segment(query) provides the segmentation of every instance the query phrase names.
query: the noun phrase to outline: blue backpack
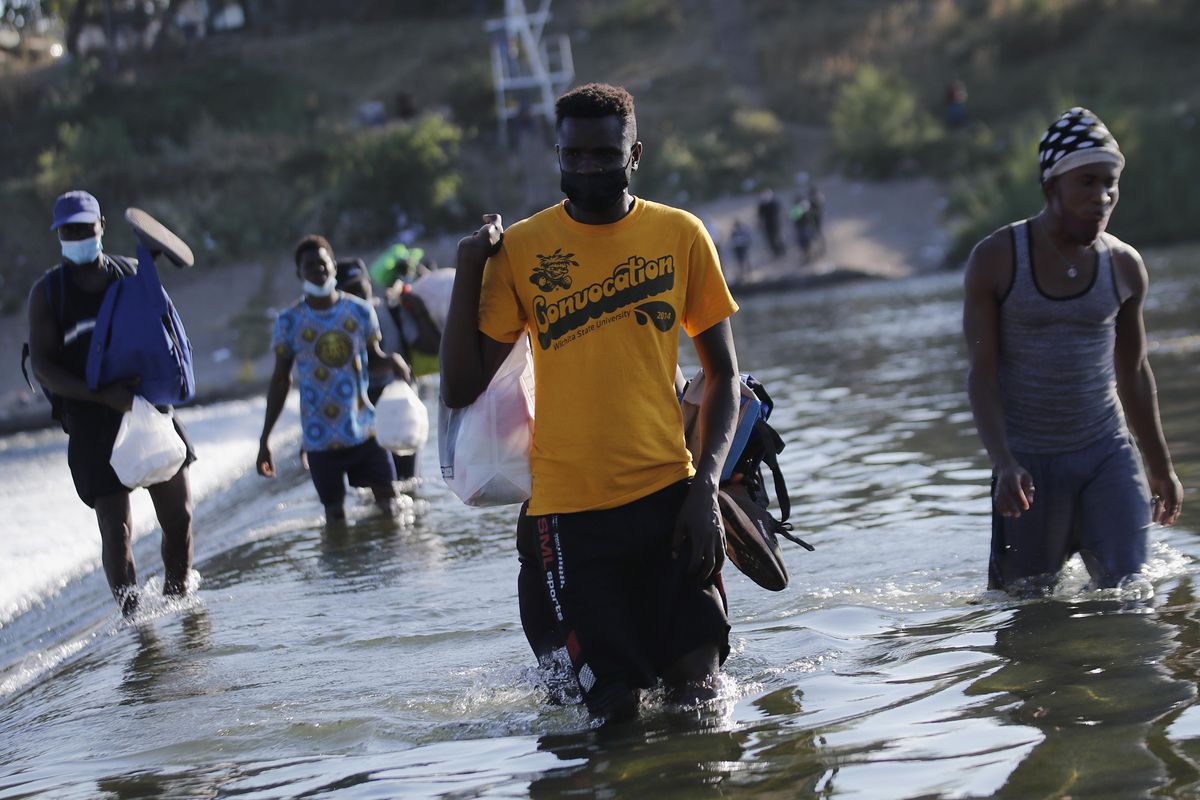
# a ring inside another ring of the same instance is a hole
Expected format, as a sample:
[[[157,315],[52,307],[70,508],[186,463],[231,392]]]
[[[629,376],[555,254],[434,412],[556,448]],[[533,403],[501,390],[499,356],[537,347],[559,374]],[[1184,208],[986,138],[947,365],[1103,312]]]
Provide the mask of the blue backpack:
[[[120,279],[109,286],[96,319],[86,371],[88,387],[94,391],[105,385],[129,379],[140,379],[133,391],[155,405],[174,405],[189,401],[196,395],[192,348],[179,315],[161,283],[152,256],[139,244],[137,265],[132,275]]]
[[[124,257],[103,255],[121,277],[106,289],[93,331],[84,378],[92,392],[112,382],[139,379],[133,391],[155,405],[174,405],[189,401],[196,396],[192,348],[179,315],[161,283],[152,256],[139,245],[137,264]],[[52,272],[43,283],[47,303],[57,319],[61,319],[65,276]],[[61,419],[59,399],[42,386],[43,393],[51,403],[53,419]],[[24,373],[28,350],[28,343],[22,351],[22,369]],[[57,283],[57,294],[52,287],[51,283]]]

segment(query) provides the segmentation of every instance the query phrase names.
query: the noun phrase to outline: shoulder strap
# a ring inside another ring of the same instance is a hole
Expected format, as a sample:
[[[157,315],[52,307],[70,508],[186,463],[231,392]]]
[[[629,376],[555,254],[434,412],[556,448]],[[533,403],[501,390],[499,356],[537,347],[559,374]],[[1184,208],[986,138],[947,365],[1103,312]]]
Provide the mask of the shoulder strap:
[[[130,277],[137,274],[137,264],[133,260],[123,256],[116,255],[104,254],[106,261],[117,273],[122,278]]]
[[[30,358],[30,347],[28,342],[24,342],[22,345],[21,358],[21,371],[30,391],[36,391],[31,381],[26,365]]]
[[[1009,284],[1000,297],[1000,303],[1004,303],[1016,288],[1023,272],[1032,275],[1030,252],[1030,235],[1031,227],[1028,219],[1009,224],[1008,228],[1012,253],[1010,277]]]
[[[1020,272],[1031,270],[1032,266],[1031,240],[1032,232],[1032,225],[1026,220],[1016,223],[1012,226],[1014,283]]]
[[[1111,235],[1103,231],[1097,239],[1097,269],[1103,273],[1107,273],[1112,295],[1115,299],[1118,308],[1124,303],[1116,275],[1116,266],[1111,243],[1109,239]]]
[[[744,373],[741,377],[742,381],[756,396],[759,400],[761,405],[760,410],[760,418],[765,421],[769,418],[773,408],[773,402],[764,385],[752,375],[748,373]]]
[[[143,246],[138,245],[138,258],[136,263],[126,259],[125,267],[132,270],[137,281],[144,287],[145,295],[144,300],[155,315],[161,315],[169,313],[170,307],[170,301],[165,289],[162,285],[153,257]]]
[[[776,501],[781,511],[781,521],[787,521],[790,515],[790,500],[780,467],[778,463],[777,455],[784,447],[784,442],[778,432],[762,419],[755,424],[764,440],[763,461],[771,469],[775,491]]]
[[[61,326],[62,314],[66,301],[66,290],[65,263],[60,264],[46,271],[42,283],[43,291],[49,310],[57,323]],[[59,299],[56,305],[55,296]]]
[[[86,381],[90,389],[94,391],[99,389],[103,359],[100,355],[107,351],[111,332],[114,308],[119,294],[123,286],[122,281],[118,280],[109,285],[105,293],[99,310],[96,317],[96,322],[92,334],[91,350],[87,360],[85,374]],[[111,263],[117,263],[111,259]]]

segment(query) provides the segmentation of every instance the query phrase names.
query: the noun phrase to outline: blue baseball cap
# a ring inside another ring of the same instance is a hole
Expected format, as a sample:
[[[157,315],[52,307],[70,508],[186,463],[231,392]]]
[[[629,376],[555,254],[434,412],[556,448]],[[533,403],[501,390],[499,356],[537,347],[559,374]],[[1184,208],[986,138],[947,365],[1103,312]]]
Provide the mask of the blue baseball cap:
[[[82,223],[93,223],[101,220],[100,206],[95,197],[86,191],[78,190],[73,190],[60,195],[55,201],[53,208],[54,221],[49,230],[56,230],[64,225]]]

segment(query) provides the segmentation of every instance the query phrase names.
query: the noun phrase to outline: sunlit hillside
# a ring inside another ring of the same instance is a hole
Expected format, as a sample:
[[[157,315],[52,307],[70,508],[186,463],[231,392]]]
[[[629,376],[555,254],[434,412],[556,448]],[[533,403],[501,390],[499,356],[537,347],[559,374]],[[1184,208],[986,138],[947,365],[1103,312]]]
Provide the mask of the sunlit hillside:
[[[841,0],[582,0],[554,4],[546,33],[570,36],[576,79],[621,82],[635,93],[647,156],[638,186],[646,196],[694,202],[788,178],[798,169],[841,170],[871,178],[921,172],[958,186],[952,210],[968,238],[1038,196],[1026,165],[1041,127],[1067,104],[1085,104],[1105,116],[1130,154],[1122,229],[1159,242],[1195,236],[1185,222],[1200,212],[1200,191],[1163,178],[1198,171],[1194,124],[1200,111],[1200,71],[1193,51],[1200,36],[1200,0],[980,0],[976,2]],[[5,308],[13,309],[29,283],[55,256],[53,239],[43,234],[47,203],[73,184],[92,188],[110,209],[132,204],[153,208],[206,250],[213,262],[232,262],[286,246],[299,231],[316,226],[359,244],[382,243],[395,232],[398,216],[429,231],[461,229],[483,206],[527,211],[555,186],[546,135],[504,151],[498,142],[486,20],[500,2],[453,2],[407,14],[404,2],[368,21],[341,20],[263,34],[246,31],[208,38],[191,47],[123,57],[114,70],[108,58],[68,60],[0,75],[0,275]],[[943,123],[945,93],[951,80],[963,82],[968,127],[950,132]]]

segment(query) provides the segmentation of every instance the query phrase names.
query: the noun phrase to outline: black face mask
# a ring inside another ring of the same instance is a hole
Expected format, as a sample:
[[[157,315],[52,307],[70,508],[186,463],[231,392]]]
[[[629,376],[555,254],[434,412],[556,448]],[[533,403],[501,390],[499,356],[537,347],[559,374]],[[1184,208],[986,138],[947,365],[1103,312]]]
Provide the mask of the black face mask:
[[[560,188],[573,206],[585,212],[600,213],[609,210],[617,203],[629,184],[629,178],[625,166],[617,169],[591,173],[584,173],[561,171]]]

